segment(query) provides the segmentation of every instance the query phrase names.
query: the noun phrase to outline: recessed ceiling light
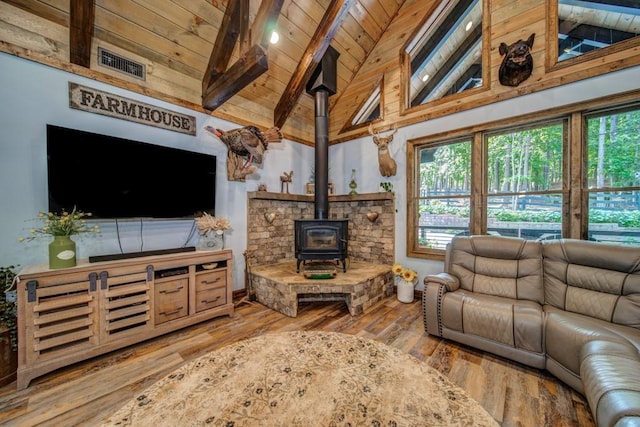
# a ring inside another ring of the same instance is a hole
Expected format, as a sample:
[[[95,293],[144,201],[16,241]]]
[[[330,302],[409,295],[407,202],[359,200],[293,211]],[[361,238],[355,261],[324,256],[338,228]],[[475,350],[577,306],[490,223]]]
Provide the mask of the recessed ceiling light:
[[[272,44],[276,44],[279,40],[279,34],[275,31],[273,31],[270,38],[270,43]]]
[[[422,81],[425,82],[428,80],[429,76],[429,74],[425,74],[422,78]]]
[[[465,31],[469,31],[471,28],[473,24],[473,23],[474,22],[470,21],[466,24]]]

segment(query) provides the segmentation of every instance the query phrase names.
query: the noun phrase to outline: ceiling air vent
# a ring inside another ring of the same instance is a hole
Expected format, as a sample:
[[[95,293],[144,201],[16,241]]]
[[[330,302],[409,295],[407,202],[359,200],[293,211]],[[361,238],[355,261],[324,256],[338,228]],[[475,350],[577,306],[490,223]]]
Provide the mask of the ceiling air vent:
[[[101,48],[98,48],[98,63],[101,65],[126,74],[139,79],[145,80],[145,66],[142,64],[113,53]]]

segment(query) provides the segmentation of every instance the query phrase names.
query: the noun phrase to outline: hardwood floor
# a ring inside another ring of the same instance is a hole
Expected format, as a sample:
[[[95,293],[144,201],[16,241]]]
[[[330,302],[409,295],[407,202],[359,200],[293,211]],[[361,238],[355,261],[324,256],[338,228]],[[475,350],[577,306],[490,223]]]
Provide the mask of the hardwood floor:
[[[256,303],[239,305],[232,316],[225,316],[120,350],[63,368],[34,380],[26,390],[16,391],[15,383],[0,389],[0,425],[19,426],[48,425],[62,426],[83,425],[89,426],[98,425],[102,419],[145,388],[185,362],[236,341],[270,332],[298,330],[320,330],[352,334],[380,341],[409,353],[446,375],[480,403],[502,426],[594,426],[586,399],[547,373],[533,369],[463,346],[427,335],[424,331],[420,300],[407,304],[399,303],[394,296],[378,303],[364,314],[351,317],[344,302],[324,302],[300,303],[298,317],[290,318]]]

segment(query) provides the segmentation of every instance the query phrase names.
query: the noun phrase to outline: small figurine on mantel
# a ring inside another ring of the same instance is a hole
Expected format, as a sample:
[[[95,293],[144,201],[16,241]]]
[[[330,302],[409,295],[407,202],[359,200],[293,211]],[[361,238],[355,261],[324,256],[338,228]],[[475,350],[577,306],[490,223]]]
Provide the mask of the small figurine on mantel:
[[[293,171],[288,172],[290,173],[285,172],[280,176],[281,186],[281,193],[284,193],[284,189],[286,185],[286,193],[289,194],[289,185],[292,181]]]
[[[227,170],[228,180],[233,181],[245,181],[247,175],[254,173],[258,170],[253,164],[262,164],[263,156],[267,149],[269,143],[279,143],[282,139],[282,135],[278,127],[273,127],[264,131],[260,131],[256,126],[247,126],[226,131],[209,126],[205,126],[204,130],[208,133],[216,137],[227,146],[228,150],[227,161]]]

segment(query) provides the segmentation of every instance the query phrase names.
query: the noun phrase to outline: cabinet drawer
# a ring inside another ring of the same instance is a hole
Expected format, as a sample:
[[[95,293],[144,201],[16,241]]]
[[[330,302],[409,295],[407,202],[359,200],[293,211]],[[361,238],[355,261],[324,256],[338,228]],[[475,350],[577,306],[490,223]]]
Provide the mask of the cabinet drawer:
[[[207,273],[198,274],[196,277],[196,291],[198,292],[213,288],[226,287],[226,269],[222,270],[214,271]]]
[[[226,287],[219,287],[217,288],[212,288],[197,292],[196,295],[196,310],[197,312],[205,310],[226,304],[227,300],[226,295]]]
[[[188,279],[184,278],[155,284],[154,316],[155,324],[159,324],[188,315]]]

